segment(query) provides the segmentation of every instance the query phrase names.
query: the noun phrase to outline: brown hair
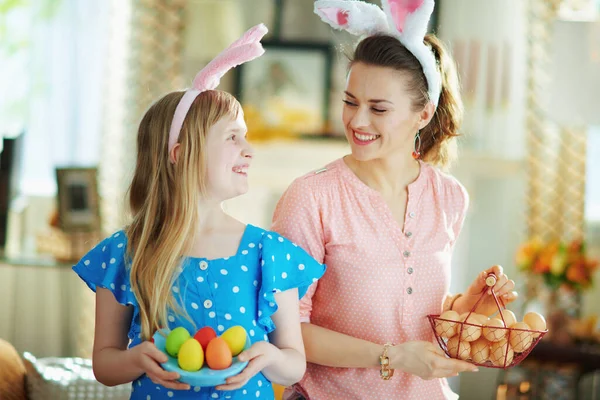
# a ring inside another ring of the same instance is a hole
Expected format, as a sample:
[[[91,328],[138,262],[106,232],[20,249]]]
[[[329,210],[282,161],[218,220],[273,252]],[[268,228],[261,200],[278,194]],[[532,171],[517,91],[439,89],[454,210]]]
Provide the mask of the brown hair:
[[[442,88],[437,108],[432,119],[427,126],[420,131],[421,142],[421,153],[424,160],[442,167],[447,167],[456,157],[456,139],[463,115],[463,107],[458,83],[458,79],[454,62],[439,39],[433,35],[427,35],[423,41],[433,50],[441,75],[442,81]],[[397,39],[388,35],[374,35],[366,38],[359,43],[350,62],[350,66],[359,62],[369,65],[387,67],[404,72],[409,76],[408,89],[412,99],[413,111],[417,112],[422,110],[429,101],[428,86],[421,64],[413,54]]]
[[[169,93],[152,105],[145,114],[139,126],[137,140],[137,162],[129,192],[129,203],[133,221],[126,229],[128,240],[127,255],[131,263],[130,278],[132,289],[140,306],[140,322],[143,337],[147,339],[160,327],[167,326],[167,311],[185,315],[173,297],[171,289],[176,272],[194,237],[198,216],[198,205],[205,192],[205,172],[206,168],[205,139],[208,130],[223,117],[236,118],[241,109],[236,99],[227,92],[212,90],[199,94],[187,114],[178,138],[180,149],[177,162],[171,164],[168,152],[169,129],[176,108],[184,92]]]

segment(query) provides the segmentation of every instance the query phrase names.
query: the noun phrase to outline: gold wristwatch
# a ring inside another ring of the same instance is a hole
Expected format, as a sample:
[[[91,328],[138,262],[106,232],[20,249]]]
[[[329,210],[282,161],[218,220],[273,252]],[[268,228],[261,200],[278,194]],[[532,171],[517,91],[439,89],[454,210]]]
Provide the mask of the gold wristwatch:
[[[380,377],[384,380],[389,380],[393,376],[394,370],[390,368],[390,360],[387,354],[387,350],[391,347],[395,345],[391,343],[388,343],[384,345],[383,353],[380,357]]]

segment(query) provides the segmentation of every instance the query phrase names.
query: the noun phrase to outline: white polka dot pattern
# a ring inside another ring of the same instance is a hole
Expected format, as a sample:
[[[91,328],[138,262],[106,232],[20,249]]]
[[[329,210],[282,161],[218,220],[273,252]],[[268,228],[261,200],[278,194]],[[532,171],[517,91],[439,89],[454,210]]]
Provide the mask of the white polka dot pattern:
[[[363,183],[340,159],[327,166],[327,172],[300,177],[286,191],[277,206],[273,221],[273,230],[295,242],[328,267],[324,277],[311,286],[301,302],[301,319],[332,330],[379,344],[421,340],[431,341],[434,337],[425,315],[440,312],[450,284],[450,265],[453,246],[462,226],[468,205],[468,194],[457,180],[424,163],[419,176],[408,188],[408,197],[404,227],[400,226],[380,194]],[[445,380],[424,381],[414,376],[397,372],[391,381],[382,381],[376,369],[329,368],[311,363],[298,387],[312,398],[325,399],[455,399]]]

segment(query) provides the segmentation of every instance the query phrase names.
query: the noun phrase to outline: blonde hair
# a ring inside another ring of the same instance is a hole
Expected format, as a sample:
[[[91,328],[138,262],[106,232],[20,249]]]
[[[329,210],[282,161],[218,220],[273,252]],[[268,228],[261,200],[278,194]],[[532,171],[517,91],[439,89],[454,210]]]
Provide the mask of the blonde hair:
[[[432,49],[439,67],[442,80],[442,88],[437,108],[431,121],[420,131],[422,156],[424,160],[446,169],[456,159],[457,153],[457,147],[456,140],[463,116],[463,107],[455,64],[442,43],[435,35],[429,34],[424,37],[424,42]],[[410,77],[408,90],[411,92],[413,111],[421,111],[430,100],[428,93],[428,85],[421,65],[415,56],[394,37],[382,34],[367,37],[360,42],[354,52],[350,65],[360,62],[365,64],[392,68],[406,73]]]
[[[206,166],[205,141],[209,129],[223,117],[237,118],[241,107],[235,98],[227,92],[212,90],[201,93],[194,101],[186,117],[178,139],[180,146],[177,162],[172,164],[168,153],[168,141],[170,125],[177,105],[183,96],[183,92],[169,93],[151,106],[145,114],[139,126],[137,140],[137,160],[133,178],[129,190],[129,200],[132,222],[126,229],[128,240],[127,259],[131,261],[130,276],[131,286],[139,305],[142,337],[148,339],[157,329],[167,326],[167,312],[183,313],[172,293],[173,282],[183,257],[193,243],[198,217],[198,204],[207,191],[205,186]]]

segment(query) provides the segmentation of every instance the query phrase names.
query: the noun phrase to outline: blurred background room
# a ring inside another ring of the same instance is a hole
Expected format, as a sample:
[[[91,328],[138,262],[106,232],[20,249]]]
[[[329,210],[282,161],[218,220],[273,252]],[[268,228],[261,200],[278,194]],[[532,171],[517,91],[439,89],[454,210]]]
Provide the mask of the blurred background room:
[[[129,388],[100,389],[92,379],[89,368],[94,330],[94,296],[70,268],[99,239],[126,224],[125,195],[134,167],[136,127],[146,108],[163,93],[187,87],[196,72],[251,26],[263,21],[271,30],[265,40],[266,55],[227,74],[219,88],[236,94],[243,104],[255,155],[250,175],[250,193],[225,204],[230,213],[244,221],[268,229],[276,202],[292,180],[348,153],[341,122],[342,97],[349,54],[356,39],[346,33],[332,30],[313,13],[313,0],[0,0],[0,248],[0,374],[13,368],[27,378],[28,399],[82,398],[73,393],[96,393],[95,398],[129,398]],[[520,299],[510,308],[519,316],[530,310],[545,314],[550,331],[522,364],[507,370],[488,368],[450,380],[461,399],[600,399],[600,285],[597,265],[600,249],[600,0],[438,0],[430,27],[449,47],[458,65],[465,108],[458,162],[449,170],[467,187],[472,203],[453,258],[452,292],[462,292],[480,270],[499,263],[517,283]]]

